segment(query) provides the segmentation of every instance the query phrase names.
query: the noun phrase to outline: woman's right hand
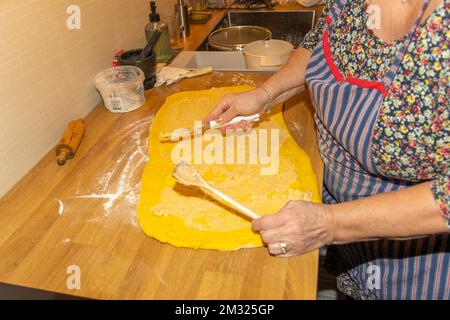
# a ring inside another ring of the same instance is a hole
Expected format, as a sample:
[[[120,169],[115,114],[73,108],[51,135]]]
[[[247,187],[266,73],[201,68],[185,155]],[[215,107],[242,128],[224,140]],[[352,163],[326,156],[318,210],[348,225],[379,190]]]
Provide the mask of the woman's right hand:
[[[225,96],[214,109],[203,121],[205,124],[215,120],[220,124],[227,123],[229,122],[238,116],[248,116],[267,111],[271,101],[269,94],[264,88],[257,88],[257,89],[245,92],[234,94],[230,94]],[[233,129],[242,129],[246,130],[251,128],[253,123],[243,121],[235,125],[223,127],[222,130]]]

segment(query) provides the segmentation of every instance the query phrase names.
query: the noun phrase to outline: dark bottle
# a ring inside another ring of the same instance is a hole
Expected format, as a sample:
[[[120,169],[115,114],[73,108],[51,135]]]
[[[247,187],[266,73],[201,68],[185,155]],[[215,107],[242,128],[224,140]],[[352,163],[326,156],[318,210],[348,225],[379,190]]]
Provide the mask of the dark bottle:
[[[148,42],[151,37],[156,30],[158,30],[161,32],[161,36],[154,49],[156,55],[157,61],[161,63],[165,63],[169,61],[172,57],[172,52],[168,27],[165,23],[161,21],[159,13],[157,11],[156,4],[155,0],[150,2],[151,12],[149,16],[150,21],[145,28],[146,38]]]

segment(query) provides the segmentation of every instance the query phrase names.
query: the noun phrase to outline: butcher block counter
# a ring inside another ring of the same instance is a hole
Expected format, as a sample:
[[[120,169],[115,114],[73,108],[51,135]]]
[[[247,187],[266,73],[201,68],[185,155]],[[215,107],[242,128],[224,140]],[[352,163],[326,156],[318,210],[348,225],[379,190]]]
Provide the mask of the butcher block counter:
[[[319,257],[317,252],[289,259],[280,259],[269,256],[265,248],[241,250],[233,252],[181,249],[160,243],[144,235],[137,224],[136,211],[139,195],[139,184],[147,159],[147,136],[154,116],[167,97],[176,92],[242,84],[259,84],[267,78],[266,74],[215,73],[198,78],[186,80],[171,86],[146,91],[147,104],[136,112],[120,115],[107,112],[101,103],[86,118],[87,134],[75,158],[62,167],[57,166],[54,152],[50,151],[0,202],[0,283],[15,285],[95,299],[316,299]],[[322,178],[321,162],[317,151],[311,105],[305,92],[286,104],[285,117],[298,142],[310,155],[320,182]]]

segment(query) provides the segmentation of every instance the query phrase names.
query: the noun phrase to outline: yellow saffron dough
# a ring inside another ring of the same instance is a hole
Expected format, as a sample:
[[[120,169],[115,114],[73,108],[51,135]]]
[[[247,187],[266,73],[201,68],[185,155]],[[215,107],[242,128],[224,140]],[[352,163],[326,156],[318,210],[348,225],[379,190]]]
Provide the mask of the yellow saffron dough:
[[[164,143],[160,141],[162,135],[180,128],[193,128],[194,122],[202,119],[209,113],[225,94],[243,92],[254,88],[249,86],[239,86],[178,93],[169,97],[156,116],[150,132],[150,159],[144,172],[138,214],[138,218],[141,228],[147,235],[160,241],[178,247],[221,250],[225,251],[263,246],[260,236],[252,231],[250,221],[223,203],[214,199],[200,189],[181,186],[171,177],[175,165],[172,161],[172,154],[177,143]],[[223,164],[206,164],[201,161],[193,164],[208,182],[223,192],[261,215],[273,214],[277,212],[290,200],[309,200],[320,203],[319,189],[309,157],[296,143],[289,133],[283,119],[281,107],[278,107],[251,132],[240,136],[245,141],[250,141],[250,136],[259,138],[262,132],[268,133],[268,145],[272,146],[271,133],[277,131],[280,148],[279,155],[279,164],[275,172],[262,174],[262,169],[269,167],[269,162],[259,163],[234,164],[230,162]],[[196,142],[203,142],[202,148],[230,151],[223,142],[222,149],[208,147],[214,140],[205,140],[204,136],[197,136],[188,144],[192,146],[191,154],[193,162]],[[234,151],[236,161],[238,152],[249,157],[250,143],[244,145],[244,151],[235,136]],[[266,152],[267,157],[273,154],[270,147]]]

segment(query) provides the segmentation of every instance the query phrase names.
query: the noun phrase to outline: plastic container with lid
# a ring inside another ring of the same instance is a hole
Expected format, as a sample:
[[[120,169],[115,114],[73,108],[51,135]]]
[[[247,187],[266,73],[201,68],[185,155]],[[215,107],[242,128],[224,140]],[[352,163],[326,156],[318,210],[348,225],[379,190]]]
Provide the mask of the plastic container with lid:
[[[102,96],[106,109],[114,113],[124,113],[133,111],[138,109],[145,104],[144,85],[145,74],[140,68],[133,66],[122,66],[104,70],[95,76],[95,84]]]
[[[266,41],[256,41],[246,45],[244,48],[244,53],[247,69],[274,69],[278,70],[284,66],[294,52],[294,47],[291,43],[280,40],[268,40]]]

